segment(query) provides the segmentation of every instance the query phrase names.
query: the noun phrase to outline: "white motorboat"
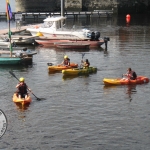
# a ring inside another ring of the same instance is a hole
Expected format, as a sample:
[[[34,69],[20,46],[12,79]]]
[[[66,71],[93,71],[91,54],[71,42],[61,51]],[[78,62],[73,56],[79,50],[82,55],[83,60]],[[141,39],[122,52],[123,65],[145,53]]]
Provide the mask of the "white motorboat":
[[[94,40],[98,41],[100,37],[100,32],[91,32],[90,30],[86,29],[78,30],[80,31],[73,29],[65,29],[62,24],[66,17],[60,16],[56,16],[58,17],[49,17],[43,20],[44,22],[44,24],[40,26],[38,25],[33,26],[29,26],[27,29],[27,31],[31,31],[30,32],[33,36],[40,35],[45,37],[50,40],[65,40],[63,39],[70,40],[90,40],[94,41]]]
[[[10,42],[15,44],[18,45],[33,45],[35,41],[36,38],[38,38],[38,36],[31,36],[17,35],[12,35],[11,38],[12,41]],[[9,35],[0,35],[0,46],[9,46],[10,44],[9,39]]]

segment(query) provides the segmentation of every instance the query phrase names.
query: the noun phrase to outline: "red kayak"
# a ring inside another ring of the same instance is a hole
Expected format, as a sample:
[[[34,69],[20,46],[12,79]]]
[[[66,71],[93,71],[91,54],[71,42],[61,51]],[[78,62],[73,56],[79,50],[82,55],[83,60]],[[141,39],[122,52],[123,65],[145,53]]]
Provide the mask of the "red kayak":
[[[137,84],[141,84],[148,83],[149,82],[149,78],[148,78],[144,76],[138,76],[136,80],[132,80],[124,78],[119,78],[113,79],[111,78],[107,79],[109,78],[104,78],[103,81],[105,85],[124,85]]]
[[[59,65],[55,66],[48,66],[48,68],[49,72],[60,71],[73,68],[77,68],[78,66],[78,64],[72,63],[70,63],[70,66]]]

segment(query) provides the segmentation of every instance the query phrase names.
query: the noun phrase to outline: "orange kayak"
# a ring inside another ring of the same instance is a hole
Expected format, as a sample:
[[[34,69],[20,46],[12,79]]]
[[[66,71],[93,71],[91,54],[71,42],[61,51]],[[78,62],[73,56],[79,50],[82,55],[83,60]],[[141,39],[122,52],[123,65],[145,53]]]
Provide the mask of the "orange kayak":
[[[60,71],[73,68],[77,68],[78,66],[78,64],[72,63],[70,63],[70,66],[59,65],[55,66],[48,66],[48,68],[49,72]]]
[[[16,93],[14,93],[13,98],[13,102],[17,103],[21,103],[23,105],[31,103],[32,99],[31,101],[31,98],[29,94],[28,96],[25,100],[25,98],[18,98],[18,97]]]
[[[149,78],[148,78],[144,76],[138,76],[136,80],[130,80],[125,78],[124,80],[124,78],[112,79],[104,78],[103,81],[105,85],[124,85],[137,84],[141,84],[148,83],[149,82]]]

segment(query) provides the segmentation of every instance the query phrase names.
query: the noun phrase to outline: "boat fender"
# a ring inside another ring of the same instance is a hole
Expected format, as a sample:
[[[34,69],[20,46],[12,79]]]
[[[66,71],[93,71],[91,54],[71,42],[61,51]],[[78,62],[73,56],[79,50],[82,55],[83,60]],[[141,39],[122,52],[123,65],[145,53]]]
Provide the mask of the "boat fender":
[[[35,35],[38,36],[42,36],[44,35],[40,32],[39,32]]]
[[[15,57],[22,57],[23,54],[20,52],[16,52]]]
[[[36,25],[35,28],[38,29],[40,27]]]

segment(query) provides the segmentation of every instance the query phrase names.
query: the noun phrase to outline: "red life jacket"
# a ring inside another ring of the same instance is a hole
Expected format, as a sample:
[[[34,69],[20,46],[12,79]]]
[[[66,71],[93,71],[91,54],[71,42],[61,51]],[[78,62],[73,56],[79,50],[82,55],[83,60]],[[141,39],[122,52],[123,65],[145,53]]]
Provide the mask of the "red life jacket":
[[[70,59],[68,58],[64,60],[64,65],[68,65],[70,63]]]

